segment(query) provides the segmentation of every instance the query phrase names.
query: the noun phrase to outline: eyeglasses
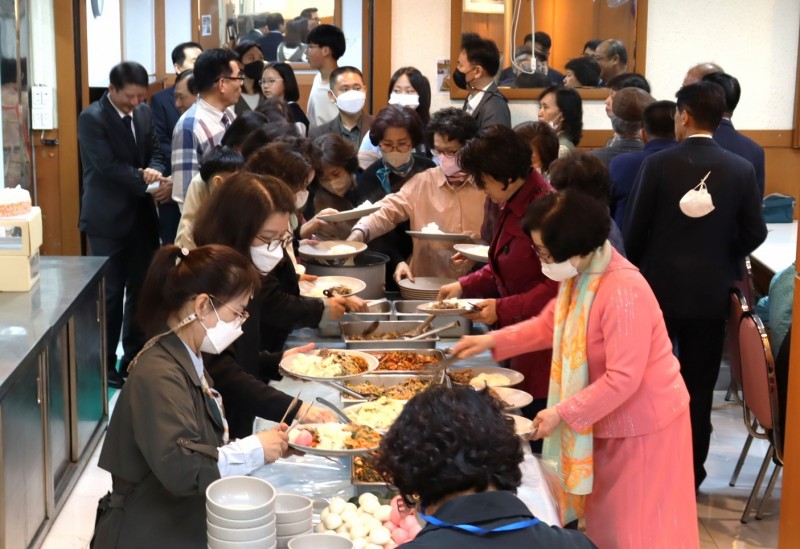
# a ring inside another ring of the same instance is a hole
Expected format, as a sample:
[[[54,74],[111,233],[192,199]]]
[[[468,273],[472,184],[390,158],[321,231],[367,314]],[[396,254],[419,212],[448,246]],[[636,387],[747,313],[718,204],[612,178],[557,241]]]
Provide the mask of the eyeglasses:
[[[277,82],[281,82],[284,80],[282,79],[262,79],[258,81],[258,85],[269,87],[271,86]]]
[[[247,311],[240,311],[223,302],[218,298],[210,294],[211,302],[212,308],[219,319],[219,315],[217,312],[213,302],[215,300],[222,305],[235,313],[237,317],[235,323],[235,327],[238,328],[248,319],[250,315]]]
[[[400,152],[402,153],[410,151],[412,147],[412,144],[407,142],[394,144],[382,142],[378,144],[382,151],[387,152]]]
[[[245,76],[241,74],[237,76],[221,76],[217,78],[214,82],[217,82],[221,80],[236,80],[240,83],[243,83],[245,80]]]
[[[275,239],[271,239],[265,238],[259,235],[256,235],[256,239],[265,244],[267,244],[268,251],[274,251],[281,247],[286,247],[293,242],[293,235],[287,232],[281,238]]]
[[[433,156],[438,157],[443,156],[447,158],[452,158],[456,157],[459,153],[460,151],[459,150],[453,151],[444,151],[434,148],[432,151]]]
[[[542,262],[550,264],[550,263],[554,263],[554,258],[548,253],[546,254],[541,252],[541,251],[536,245],[532,243],[531,246],[532,249],[540,260]]]

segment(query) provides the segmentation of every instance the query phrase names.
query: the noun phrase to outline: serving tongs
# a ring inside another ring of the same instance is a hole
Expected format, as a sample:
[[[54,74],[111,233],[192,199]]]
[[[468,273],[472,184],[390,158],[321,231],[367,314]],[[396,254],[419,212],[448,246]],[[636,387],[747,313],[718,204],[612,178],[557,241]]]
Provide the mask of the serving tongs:
[[[427,365],[419,371],[421,375],[430,375],[435,379],[434,383],[438,385],[446,385],[448,388],[452,386],[452,382],[448,374],[449,367],[462,359],[456,355],[450,357],[433,364]]]
[[[431,324],[436,317],[437,316],[433,314],[429,314],[425,320],[420,325],[400,335],[404,338],[412,338],[424,333],[425,331]]]
[[[370,401],[378,399],[373,395],[364,395],[353,390],[338,382],[334,381],[324,381],[323,383],[333,388],[346,395],[356,399]]]
[[[460,322],[461,321],[457,320],[452,322],[431,330],[415,335],[411,337],[403,336],[408,341],[414,341],[424,339],[432,335],[434,335],[452,328],[460,326]]]
[[[325,406],[331,410],[345,423],[352,423],[352,421],[344,412],[344,411],[333,403],[321,397],[316,397],[315,401]]]

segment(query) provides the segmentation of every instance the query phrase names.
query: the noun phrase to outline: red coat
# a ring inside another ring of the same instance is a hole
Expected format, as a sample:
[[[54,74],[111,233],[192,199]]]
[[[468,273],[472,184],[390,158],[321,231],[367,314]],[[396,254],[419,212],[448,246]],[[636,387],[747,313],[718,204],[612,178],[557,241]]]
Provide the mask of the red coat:
[[[539,259],[532,247],[531,237],[521,228],[521,220],[530,203],[554,189],[534,170],[526,182],[509,202],[501,206],[499,217],[489,251],[490,262],[481,269],[459,279],[463,292],[463,298],[497,298],[496,307],[498,321],[495,329],[511,325],[538,315],[549,301],[557,295],[558,284],[548,278],[542,273]],[[511,367],[525,375],[522,388],[537,398],[547,398],[552,351],[547,350],[517,356],[511,359]]]

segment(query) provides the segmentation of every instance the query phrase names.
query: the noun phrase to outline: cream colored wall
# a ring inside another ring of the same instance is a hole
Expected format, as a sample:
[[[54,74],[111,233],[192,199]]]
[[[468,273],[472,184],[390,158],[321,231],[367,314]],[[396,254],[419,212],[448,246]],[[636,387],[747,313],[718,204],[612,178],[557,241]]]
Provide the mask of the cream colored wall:
[[[743,89],[742,99],[733,121],[742,129],[787,129],[792,127],[798,40],[800,29],[800,3],[796,0],[710,0],[649,0],[649,8],[646,76],[651,83],[654,95],[660,99],[672,99],[680,85],[687,68],[700,61],[715,60],[741,81]],[[450,58],[450,2],[443,0],[397,0],[393,3],[392,26],[392,68],[408,65],[416,66],[436,85],[436,58]],[[584,106],[584,129],[609,129],[602,101],[585,101]],[[512,124],[536,118],[536,101],[514,101],[511,106]],[[448,95],[434,93],[432,111],[451,104]],[[452,102],[459,107],[462,102]]]
[[[314,7],[318,8],[320,17],[332,17],[334,13],[334,0],[251,0],[254,8],[251,12],[246,11],[243,13],[274,12],[278,12],[284,15],[287,20],[298,16],[303,9],[310,7]]]

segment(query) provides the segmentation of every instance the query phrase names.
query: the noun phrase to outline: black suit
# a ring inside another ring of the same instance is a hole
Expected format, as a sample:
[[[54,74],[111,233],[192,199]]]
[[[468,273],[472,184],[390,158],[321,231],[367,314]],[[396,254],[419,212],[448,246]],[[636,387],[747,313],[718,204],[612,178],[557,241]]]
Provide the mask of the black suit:
[[[730,119],[723,119],[714,134],[714,140],[723,148],[740,156],[751,162],[755,170],[756,180],[762,199],[765,193],[765,156],[764,149],[751,139],[737,131],[734,127]]]
[[[654,154],[645,160],[638,174],[625,216],[624,239],[628,258],[639,267],[657,297],[681,365],[681,371],[691,397],[690,408],[692,420],[696,486],[705,478],[704,462],[707,456],[711,430],[710,417],[714,386],[719,372],[729,291],[744,257],[764,241],[767,233],[752,165],[740,157],[723,149],[711,139],[698,137],[684,140],[680,145]],[[704,217],[690,218],[680,211],[679,202],[685,193],[696,186],[708,172],[707,184],[715,209]]]
[[[271,31],[256,39],[257,44],[261,47],[262,52],[266,61],[273,62],[277,61],[277,53],[278,47],[283,41],[283,35],[277,31]]]
[[[246,40],[251,40],[249,41],[257,42],[264,35],[261,31],[257,29],[251,29],[250,31],[242,36],[238,39],[237,43],[240,43]]]
[[[165,159],[171,159],[172,141],[172,134],[175,126],[181,114],[175,105],[174,86],[171,86],[151,96],[150,102],[156,133],[160,143],[161,151]],[[158,204],[159,228],[161,241],[166,244],[174,242],[181,215],[177,203],[170,199],[167,203]],[[171,164],[167,160],[164,176],[171,175]]]
[[[510,111],[507,100],[499,92],[496,84],[493,81],[484,93],[478,105],[471,114],[477,121],[480,129],[493,124],[501,124],[510,127],[511,123]],[[469,96],[465,101],[462,110],[467,111],[469,99]]]
[[[92,104],[80,114],[78,121],[78,135],[83,177],[83,190],[79,228],[88,235],[92,255],[110,257],[106,275],[105,293],[108,366],[114,368],[121,325],[123,330],[124,364],[133,358],[143,343],[141,334],[133,325],[135,305],[141,285],[153,254],[158,246],[158,223],[153,199],[146,192],[146,184],[140,170],[148,167],[163,173],[166,165],[155,130],[151,110],[145,103],[133,109],[132,118],[136,135],[135,139],[127,122],[122,119],[109,100],[107,93],[100,100]],[[123,297],[127,291],[127,298],[123,315]]]

